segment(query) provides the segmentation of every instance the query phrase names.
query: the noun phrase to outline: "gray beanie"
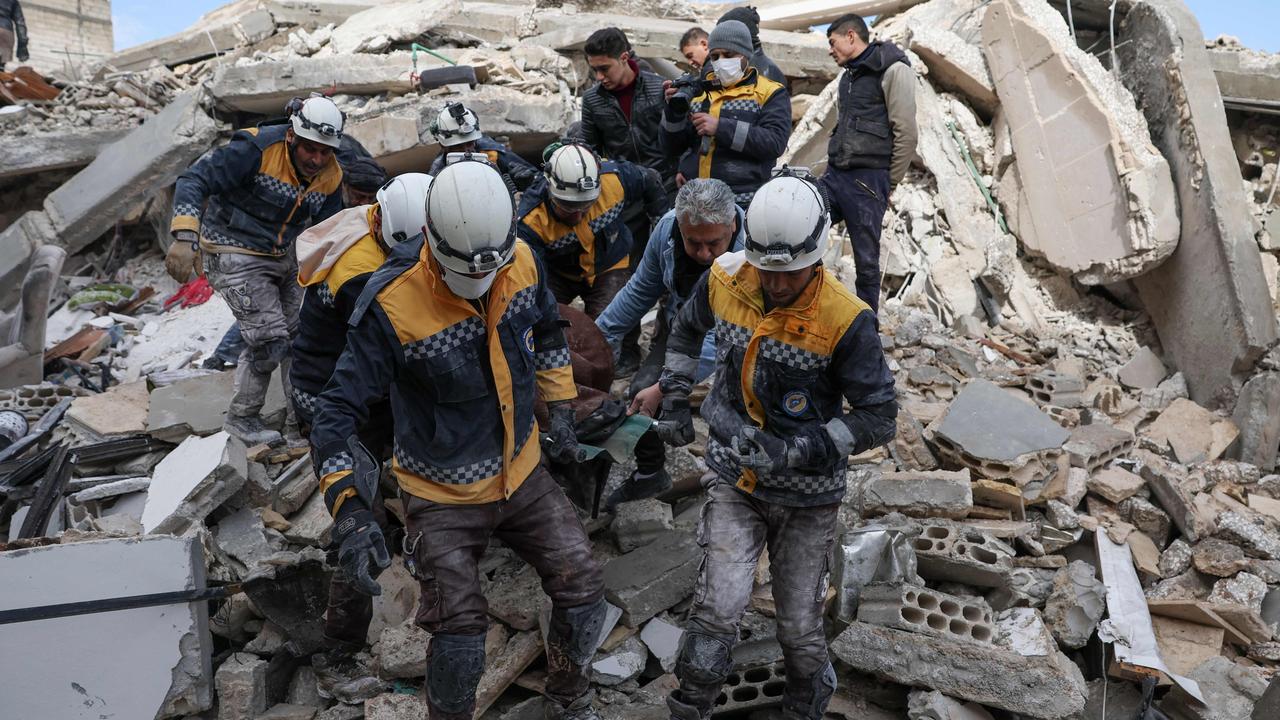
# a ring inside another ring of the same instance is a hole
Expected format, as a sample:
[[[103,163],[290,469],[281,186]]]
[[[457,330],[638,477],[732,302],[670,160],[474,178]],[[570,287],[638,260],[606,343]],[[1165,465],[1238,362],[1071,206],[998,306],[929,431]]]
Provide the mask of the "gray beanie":
[[[735,20],[728,20],[714,27],[710,34],[707,47],[711,50],[720,49],[731,51],[750,58],[754,52],[751,34],[745,23]]]

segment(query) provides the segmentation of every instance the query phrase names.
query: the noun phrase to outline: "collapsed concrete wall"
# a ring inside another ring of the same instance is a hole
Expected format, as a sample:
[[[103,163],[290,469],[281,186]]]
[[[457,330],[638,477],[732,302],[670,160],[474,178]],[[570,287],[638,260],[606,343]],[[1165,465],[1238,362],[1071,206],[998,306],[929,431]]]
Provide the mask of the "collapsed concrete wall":
[[[1172,253],[1178,242],[1179,221],[1168,163],[1150,143],[1145,122],[1122,87],[1092,57],[1075,46],[1065,22],[1044,0],[995,0],[987,10],[983,23],[984,52],[992,72],[1017,157],[1037,160],[1019,163],[1020,179],[1035,230],[1022,238],[1026,247],[1086,284],[1110,283],[1140,275],[1159,265]]]

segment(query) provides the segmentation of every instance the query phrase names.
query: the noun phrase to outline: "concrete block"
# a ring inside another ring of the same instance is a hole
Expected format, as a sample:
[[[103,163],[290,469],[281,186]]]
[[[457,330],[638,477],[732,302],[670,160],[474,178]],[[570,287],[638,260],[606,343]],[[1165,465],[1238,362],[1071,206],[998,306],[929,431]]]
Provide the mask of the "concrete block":
[[[972,703],[962,703],[937,691],[913,690],[908,695],[907,715],[909,720],[993,720],[991,714],[979,705]]]
[[[1208,538],[1196,544],[1192,550],[1192,563],[1198,572],[1222,578],[1229,578],[1248,568],[1251,563],[1246,558],[1243,550],[1238,546],[1218,538]]]
[[[1089,490],[1113,503],[1119,503],[1134,495],[1145,485],[1145,481],[1140,477],[1119,467],[1109,467],[1095,471],[1089,478],[1088,486]]]
[[[201,22],[180,33],[132,47],[109,57],[106,62],[120,71],[141,71],[155,62],[171,67],[235,49],[239,46],[254,43],[267,38],[275,32],[275,23],[270,12],[264,9],[256,9],[232,18],[222,18],[213,22]]]
[[[982,118],[989,121],[993,116],[999,104],[993,80],[981,51],[949,29],[920,23],[911,23],[909,48],[923,61],[929,72],[928,77],[936,86],[959,95],[968,101]]]
[[[1248,380],[1241,389],[1232,418],[1240,433],[1240,444],[1236,457],[1243,461],[1269,471],[1276,465],[1277,450],[1280,446],[1280,373],[1269,372],[1256,375]]]
[[[212,707],[211,639],[209,635],[207,603],[200,602],[135,609],[0,626],[0,697],[4,697],[4,716],[16,718],[76,718],[109,715],[132,718],[172,717],[200,713]],[[199,588],[205,587],[205,560],[199,544],[195,539],[162,536],[69,543],[0,553],[0,610]]]
[[[427,651],[430,634],[418,626],[412,619],[399,625],[385,628],[382,632],[375,650],[381,668],[379,675],[385,679],[408,678],[422,678],[427,671]]]
[[[973,496],[970,487],[970,473],[968,469],[952,472],[940,470],[921,472],[887,472],[873,478],[863,486],[863,514],[876,515],[898,512],[915,517],[940,517],[959,519],[967,516],[973,505]]]
[[[1169,544],[1162,553],[1159,562],[1160,575],[1164,578],[1172,578],[1186,572],[1192,566],[1194,551],[1191,545],[1180,537]]]
[[[247,473],[247,462],[243,443],[224,432],[205,438],[190,438],[177,447],[156,467],[142,518],[143,529],[149,534],[156,533],[181,534],[194,525],[200,525],[206,516],[232,496],[244,484]]]
[[[998,0],[990,5],[982,23],[983,48],[1011,134],[1015,155],[1026,160],[1018,165],[1021,187],[1031,210],[1034,234],[1022,238],[1028,250],[1044,256],[1049,263],[1087,284],[1109,283],[1141,275],[1162,263],[1177,247],[1179,232],[1178,210],[1169,165],[1150,142],[1143,117],[1135,110],[1128,92],[1094,58],[1076,45],[1063,18],[1043,0]]]
[[[1238,432],[1232,421],[1220,418],[1210,411],[1187,399],[1176,399],[1146,430],[1147,436],[1161,448],[1168,447],[1179,462],[1185,465],[1196,464],[1215,459],[1230,443]]]
[[[990,644],[994,635],[991,608],[980,598],[963,598],[927,588],[903,583],[871,583],[862,589],[857,616],[858,621],[941,637]]]
[[[667,534],[644,548],[620,556],[608,562],[604,568],[604,582],[608,600],[624,611],[623,623],[630,627],[637,627],[660,612],[673,606],[691,594],[697,577],[702,554],[691,533],[677,532]]]
[[[1159,357],[1148,347],[1142,346],[1126,364],[1119,369],[1117,376],[1120,382],[1127,387],[1137,389],[1151,389],[1157,387],[1169,373]]]
[[[221,106],[237,111],[264,114],[279,114],[287,101],[293,97],[306,97],[309,92],[325,91],[336,87],[337,92],[351,95],[406,94],[415,90],[409,77],[413,64],[409,52],[395,52],[382,55],[327,55],[304,58],[292,58],[283,62],[275,60],[252,64],[228,65],[220,68],[208,86],[209,92]],[[424,69],[447,66],[443,61],[428,55],[419,57],[419,68]]]
[[[1186,479],[1183,469],[1168,463],[1162,458],[1144,450],[1134,450],[1134,457],[1142,463],[1139,473],[1146,480],[1154,499],[1169,515],[1171,520],[1188,542],[1196,542],[1212,533],[1214,528],[1212,520],[1203,516],[1196,506],[1190,489],[1186,484]]]
[[[621,503],[614,509],[614,518],[611,529],[620,550],[625,553],[648,544],[674,529],[671,506],[655,498]]]
[[[1148,122],[1151,139],[1169,161],[1182,222],[1178,248],[1164,264],[1135,281],[1140,296],[1155,325],[1163,348],[1185,375],[1192,399],[1202,403],[1233,390],[1277,337],[1277,324],[1253,231],[1218,87],[1197,20],[1181,0],[1140,1],[1118,22],[1116,39],[1121,81],[1129,89]],[[1221,291],[1205,294],[1203,282],[1210,276]]]
[[[1052,592],[1047,600],[1043,617],[1046,624],[1056,640],[1065,647],[1075,649],[1083,647],[1095,630],[1106,608],[1106,587],[1096,576],[1096,569],[1084,561],[1073,561],[1066,567],[1058,571],[1054,578]]]
[[[76,398],[66,415],[67,420],[96,438],[104,440],[122,436],[146,433],[146,423],[149,410],[149,393],[145,379],[115,386],[100,394]]]
[[[1060,653],[1042,657],[1028,657],[1008,649],[945,638],[939,638],[856,622],[831,642],[831,650],[841,661],[855,669],[904,685],[932,688],[951,696],[1035,718],[1054,720],[1070,717],[1084,708],[1086,694],[1085,684],[1079,669]]]
[[[658,661],[665,672],[673,672],[678,658],[681,640],[683,636],[682,628],[660,617],[655,617],[647,623],[641,631],[640,638],[650,652]]]
[[[951,581],[982,587],[998,587],[1006,583],[1008,579],[1010,554],[981,532],[970,530],[964,531],[948,525],[936,524],[927,524],[911,543],[917,558],[917,571],[921,577],[928,580]]]
[[[1083,406],[1085,385],[1083,379],[1049,370],[1044,370],[1027,378],[1027,390],[1038,404],[1055,406],[1062,408],[1075,408]]]
[[[200,92],[196,90],[177,95],[168,106],[122,139],[105,148],[88,166],[46,197],[43,207],[56,233],[49,241],[67,249],[69,253],[78,252],[109,229],[133,207],[159,189],[174,182],[179,174],[194,160],[210,148],[217,136],[217,127],[199,106]]]
[[[78,127],[64,132],[24,135],[20,142],[9,142],[0,147],[0,180],[6,180],[50,171],[81,167],[88,164],[107,146],[124,137],[129,131],[124,128],[106,128]]]
[[[334,521],[324,501],[323,494],[318,491],[313,493],[300,510],[289,517],[290,526],[284,533],[284,537],[291,542],[321,547],[328,545]]]
[[[943,452],[952,456],[978,475],[992,479],[1022,479],[1024,485],[1029,478],[1018,478],[1019,471],[1030,465],[1045,466],[1060,453],[1062,445],[1069,437],[1069,432],[1034,406],[986,380],[974,380],[964,387],[952,402],[944,416],[930,426],[934,440]]]
[[[1095,422],[1091,424],[1079,426],[1071,431],[1070,439],[1063,446],[1071,465],[1093,471],[1102,467],[1113,460],[1126,454],[1134,447],[1134,433],[1099,422]]]
[[[158,439],[173,442],[180,442],[189,435],[208,435],[221,431],[230,398],[234,391],[234,372],[228,371],[184,380],[154,390],[151,395],[147,424],[149,433]],[[278,373],[272,375],[262,415],[269,422],[283,416],[285,405],[279,377]]]
[[[619,647],[592,663],[590,674],[592,683],[609,687],[619,685],[635,678],[643,671],[648,657],[648,652],[644,643],[638,637],[632,636],[622,643]]]

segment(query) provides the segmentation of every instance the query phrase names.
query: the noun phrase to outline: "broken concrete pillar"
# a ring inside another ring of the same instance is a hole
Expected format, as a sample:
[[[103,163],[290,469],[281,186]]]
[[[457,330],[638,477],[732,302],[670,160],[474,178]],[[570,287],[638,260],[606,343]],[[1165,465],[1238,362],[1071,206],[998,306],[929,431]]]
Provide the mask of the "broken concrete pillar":
[[[199,714],[212,706],[211,641],[208,624],[208,602],[193,602],[12,624],[0,625],[0,697],[4,698],[3,716],[17,718],[69,718],[111,716],[122,718],[164,718]],[[205,562],[200,543],[193,538],[158,536],[71,543],[0,552],[0,610],[205,588]]]
[[[109,128],[77,127],[62,132],[24,135],[20,141],[9,141],[0,146],[0,181],[60,169],[81,167],[88,164],[107,146],[122,138],[129,132],[127,128]]]
[[[671,532],[645,547],[610,560],[604,567],[604,583],[608,600],[625,612],[623,622],[630,627],[637,627],[660,612],[673,606],[691,594],[697,577],[702,554],[691,533]]]
[[[220,105],[238,111],[272,115],[279,115],[290,98],[305,97],[312,91],[318,92],[336,88],[336,92],[355,95],[404,94],[415,90],[409,77],[414,67],[411,54],[407,52],[396,52],[383,55],[330,55],[291,59],[284,63],[274,60],[253,64],[224,66],[218,71],[207,88]],[[447,63],[426,54],[418,59],[420,68],[444,67]]]
[[[911,23],[909,48],[919,56],[928,69],[929,79],[940,88],[954,93],[966,99],[984,120],[990,121],[999,105],[995,87],[987,63],[980,50],[947,28],[918,23]]]
[[[954,472],[941,470],[921,472],[886,472],[873,477],[862,487],[862,509],[864,516],[877,515],[898,512],[915,517],[940,517],[958,519],[966,517],[974,505],[971,484],[971,475],[968,468]]]
[[[1169,161],[1181,216],[1181,237],[1178,248],[1164,264],[1135,281],[1141,297],[1156,326],[1162,344],[1186,377],[1192,399],[1206,403],[1223,393],[1234,394],[1235,386],[1277,337],[1277,325],[1259,255],[1220,96],[1197,20],[1181,0],[1137,1],[1116,28],[1120,75],[1148,122],[1152,140]],[[1216,292],[1204,292],[1205,277],[1214,278]]]
[[[1025,656],[1010,649],[918,634],[857,622],[831,641],[831,650],[840,661],[856,669],[903,685],[933,688],[948,695],[1034,718],[1053,720],[1070,717],[1084,708],[1086,689],[1080,670],[1061,653],[1044,656]]]
[[[1096,628],[1106,608],[1106,586],[1096,578],[1096,569],[1084,561],[1073,561],[1067,567],[1060,569],[1054,577],[1053,590],[1046,603],[1043,619],[1056,640],[1065,647],[1075,649],[1081,648],[1086,644]]]
[[[1021,186],[1030,205],[1035,234],[1022,238],[1029,249],[1086,284],[1112,283],[1146,273],[1169,257],[1177,245],[1180,226],[1168,163],[1151,144],[1142,116],[1135,110],[1129,94],[1095,59],[1076,45],[1062,17],[1043,0],[995,0],[983,19],[983,44],[1017,156],[1025,160],[1018,167]]]
[[[994,636],[991,608],[980,598],[963,598],[928,588],[904,583],[870,583],[862,589],[859,601],[857,621],[940,637],[990,644]]]
[[[246,449],[241,441],[223,431],[206,438],[190,437],[170,453],[155,469],[142,518],[143,530],[148,533],[182,534],[191,526],[201,524],[205,517],[232,496],[245,482],[247,475]]]

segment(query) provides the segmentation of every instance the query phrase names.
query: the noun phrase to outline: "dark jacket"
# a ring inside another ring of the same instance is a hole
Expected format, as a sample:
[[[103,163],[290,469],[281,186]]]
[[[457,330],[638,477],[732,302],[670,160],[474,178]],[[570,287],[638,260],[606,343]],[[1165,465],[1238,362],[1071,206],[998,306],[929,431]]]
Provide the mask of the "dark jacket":
[[[759,42],[757,38],[756,43],[757,47],[755,52],[751,57],[751,65],[757,68],[767,78],[787,87],[787,79],[784,73],[759,47]]]
[[[680,158],[678,170],[687,178],[716,178],[726,183],[733,189],[739,203],[745,206],[758,188],[768,179],[778,159],[785,150],[792,128],[790,96],[784,86],[763,76],[754,68],[749,68],[746,77],[729,89],[716,88],[693,99],[690,113],[706,112],[720,119],[714,139],[708,141],[706,154],[701,153],[702,141],[688,116],[674,116],[669,109],[664,113],[661,136],[664,149],[670,158]]]
[[[21,59],[27,55],[28,34],[22,9],[19,0],[0,0],[0,28],[11,30],[15,36],[15,47],[16,55]]]
[[[288,124],[238,130],[228,144],[205,155],[181,175],[176,184],[171,231],[188,230],[200,232],[202,245],[213,252],[242,252],[279,257],[289,252],[295,239],[305,228],[342,210],[342,173],[335,156],[317,176],[306,182],[298,178],[290,158],[285,140]]]
[[[658,172],[668,193],[674,193],[674,165],[662,151],[659,141],[660,123],[665,103],[662,78],[655,73],[642,71],[637,74],[629,122],[617,98],[598,83],[583,95],[581,121],[578,137],[605,158],[635,162]]]
[[[518,242],[513,260],[500,270],[484,300],[484,312],[450,292],[421,236],[394,249],[384,266],[370,279],[354,311],[347,343],[329,382],[321,394],[310,438],[317,476],[331,512],[355,492],[347,441],[368,420],[368,405],[390,395],[395,437],[392,471],[404,492],[430,501],[449,504],[479,504],[508,499],[535,470],[541,457],[534,411],[536,395],[551,403],[576,397],[569,353],[554,300],[532,250]]]
[[[830,166],[844,170],[865,168],[891,170],[891,184],[896,185],[903,177],[915,151],[916,133],[914,96],[914,76],[905,53],[893,43],[873,42],[859,57],[847,63],[840,78],[837,122],[829,140],[828,151]]]
[[[512,194],[527,190],[541,174],[536,167],[500,143],[487,136],[482,135],[476,142],[476,150],[487,156],[489,160],[499,171]],[[428,173],[435,177],[444,167],[449,148],[441,147],[441,152],[434,160]]]
[[[728,449],[743,427],[755,426],[782,438],[817,431],[825,436],[834,421],[849,438],[848,452],[856,455],[893,438],[897,410],[893,377],[884,358],[873,311],[824,268],[791,306],[765,312],[758,269],[746,263],[744,252],[722,254],[702,278],[678,315],[669,339],[666,366],[661,382],[663,389],[690,386],[705,332],[715,329],[717,377],[699,412],[710,428],[705,457],[709,468],[723,481],[765,501],[794,506],[810,506],[839,502],[844,493],[847,455],[831,449],[823,466],[798,468],[783,476],[743,470]]]
[[[517,233],[534,251],[549,271],[570,279],[581,279],[593,286],[595,278],[610,270],[628,268],[629,254],[634,240],[626,221],[627,211],[637,206],[653,221],[665,212],[666,196],[656,172],[643,166],[623,161],[604,161],[601,166],[599,198],[580,223],[572,227],[559,220],[550,209],[548,182],[542,176],[522,197],[517,214]]]

